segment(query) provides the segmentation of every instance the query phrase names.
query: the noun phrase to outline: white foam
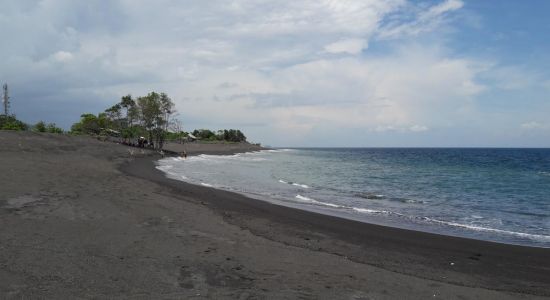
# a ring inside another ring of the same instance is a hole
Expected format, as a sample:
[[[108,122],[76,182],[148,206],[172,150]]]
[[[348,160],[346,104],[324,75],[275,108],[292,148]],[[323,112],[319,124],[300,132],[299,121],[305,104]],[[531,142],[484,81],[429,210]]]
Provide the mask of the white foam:
[[[394,213],[389,211],[377,210],[363,208],[351,207],[352,210],[362,213],[373,214],[384,214],[389,215],[396,214],[394,215],[399,215],[401,214]]]
[[[249,153],[245,153],[241,154],[240,153],[232,155],[211,155],[203,154],[196,156],[190,157],[190,161],[201,161],[219,163],[233,160],[242,161],[253,161],[257,162],[261,161],[265,161],[268,159],[261,157],[256,157],[256,155],[250,155]]]
[[[167,171],[173,168],[173,165],[160,165],[155,167],[157,168],[157,169],[167,173],[169,172]]]
[[[296,194],[296,198],[304,202],[325,206],[336,208],[341,208],[342,206],[331,203],[328,203],[315,200],[311,198],[306,197],[298,194],[297,196]]]
[[[358,212],[365,213],[376,213],[380,212],[380,211],[368,209],[363,208],[359,208],[353,207],[352,209]]]
[[[422,200],[417,200],[407,199],[406,201],[405,199],[405,203],[418,204],[425,204],[429,202]]]
[[[202,185],[206,187],[213,187],[213,185],[207,183],[201,182],[201,186]]]
[[[282,179],[279,179],[278,182],[285,184],[289,184],[295,186],[296,186],[307,189],[310,188],[308,185],[296,183],[294,182],[288,182]]]
[[[533,234],[518,232],[504,230],[492,228],[483,227],[472,225],[462,224],[453,222],[443,221],[426,217],[422,218],[427,221],[439,224],[467,229],[477,231],[489,232],[507,235],[517,236],[523,238],[539,241],[550,241],[550,236],[544,235]]]
[[[277,153],[293,151],[295,149],[271,149],[269,150],[260,150],[263,152],[273,153]]]

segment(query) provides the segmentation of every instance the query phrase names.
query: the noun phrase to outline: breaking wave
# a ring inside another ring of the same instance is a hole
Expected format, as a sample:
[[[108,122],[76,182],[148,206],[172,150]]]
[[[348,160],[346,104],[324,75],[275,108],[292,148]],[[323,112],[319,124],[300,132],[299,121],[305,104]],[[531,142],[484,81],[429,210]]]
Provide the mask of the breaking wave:
[[[299,187],[306,189],[311,188],[307,185],[294,182],[288,182],[284,180],[281,179],[277,181],[281,182],[279,183],[287,184]]]
[[[494,233],[507,235],[518,236],[516,237],[526,238],[537,241],[542,241],[546,242],[550,241],[550,236],[546,235],[542,235],[525,233],[498,229],[464,224],[439,220],[426,217],[421,218],[426,221],[438,224],[454,227],[462,228],[475,231],[489,232]]]
[[[326,206],[336,208],[342,208],[343,206],[338,205],[331,203],[323,202],[312,199],[298,194],[295,198],[296,198],[302,201],[302,202],[306,202],[323,206]]]

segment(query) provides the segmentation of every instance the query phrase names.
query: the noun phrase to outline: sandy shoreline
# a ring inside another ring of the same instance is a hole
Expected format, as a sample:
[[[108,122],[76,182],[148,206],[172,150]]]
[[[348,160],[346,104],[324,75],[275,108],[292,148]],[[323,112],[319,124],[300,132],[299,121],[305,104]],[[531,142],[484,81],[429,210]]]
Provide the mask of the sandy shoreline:
[[[270,204],[232,193],[188,184],[170,179],[154,168],[155,153],[137,151],[130,155],[128,147],[83,138],[25,133],[0,132],[0,160],[2,185],[0,193],[0,295],[4,298],[162,298],[175,299],[195,297],[204,298],[261,299],[270,298],[385,299],[405,298],[480,299],[527,299],[550,296],[550,250],[477,241],[366,224]],[[211,154],[236,153],[223,150],[212,150]]]

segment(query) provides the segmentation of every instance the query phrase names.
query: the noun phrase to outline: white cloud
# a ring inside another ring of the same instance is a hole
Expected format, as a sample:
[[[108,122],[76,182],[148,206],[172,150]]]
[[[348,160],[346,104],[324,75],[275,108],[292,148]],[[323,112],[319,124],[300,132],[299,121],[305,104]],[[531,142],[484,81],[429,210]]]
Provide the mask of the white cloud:
[[[532,88],[539,85],[544,85],[544,82],[540,74],[531,71],[525,67],[521,66],[514,66],[506,65],[508,66],[492,65],[482,76],[483,78],[491,81],[493,86],[500,89],[509,90],[520,90],[528,88]]]
[[[531,122],[527,122],[520,125],[521,128],[527,130],[546,130],[550,129],[550,124],[538,122],[536,121],[529,121]]]
[[[61,62],[67,62],[73,59],[73,57],[72,53],[65,51],[59,51],[55,53],[52,56],[56,61]]]
[[[425,126],[421,125],[414,125],[410,127],[409,130],[413,132],[421,132],[429,130],[429,128]]]
[[[397,38],[408,35],[415,36],[421,33],[426,32],[433,31],[437,29],[446,22],[446,16],[447,14],[463,7],[464,3],[460,0],[447,0],[443,2],[432,6],[427,9],[415,10],[417,9],[412,9],[409,11],[417,11],[412,21],[404,22],[400,20],[392,22],[382,28],[382,30],[378,33],[378,37],[385,39],[392,38]],[[410,13],[407,11],[403,12],[403,14]]]
[[[183,2],[168,0],[151,1],[139,0],[99,1],[39,1],[31,4],[8,0],[7,8],[0,12],[0,34],[19,37],[12,47],[0,47],[0,79],[13,83],[14,92],[20,91],[19,99],[28,99],[27,111],[34,108],[33,103],[47,103],[52,108],[51,101],[65,101],[63,108],[73,105],[75,111],[86,109],[97,112],[127,93],[139,95],[155,90],[167,92],[177,104],[186,126],[217,127],[242,126],[256,132],[255,140],[271,139],[265,133],[284,138],[290,135],[305,137],[323,129],[398,132],[432,132],[437,128],[462,124],[476,116],[475,98],[487,89],[477,78],[496,68],[471,57],[457,57],[439,41],[411,42],[411,37],[437,32],[453,20],[453,14],[463,6],[463,1],[414,2],[402,0],[304,0],[288,1],[244,0],[224,1],[220,0]],[[57,117],[66,118],[65,125],[77,119],[78,113],[70,120],[67,113],[57,113]],[[385,43],[383,52],[372,52],[374,43]],[[508,77],[501,82],[518,83],[517,78]]]
[[[363,39],[355,39],[347,39],[338,41],[325,46],[325,50],[330,53],[338,53],[359,54],[364,49],[368,47],[368,42]]]
[[[316,128],[329,127],[345,129],[362,128],[378,131],[399,131],[418,132],[427,131],[430,127],[446,126],[450,122],[458,122],[464,117],[462,112],[469,109],[472,98],[484,89],[473,80],[478,71],[476,62],[462,59],[447,59],[440,50],[417,45],[410,45],[397,52],[373,59],[357,58],[321,59],[274,70],[268,73],[253,71],[227,71],[223,72],[203,70],[197,77],[205,79],[181,86],[183,92],[202,95],[190,104],[187,99],[180,104],[188,106],[184,109],[193,115],[207,115],[213,119],[228,123],[245,119],[252,123],[266,123],[288,132],[307,134]],[[230,77],[232,84],[225,84]],[[227,102],[227,106],[219,105]]]

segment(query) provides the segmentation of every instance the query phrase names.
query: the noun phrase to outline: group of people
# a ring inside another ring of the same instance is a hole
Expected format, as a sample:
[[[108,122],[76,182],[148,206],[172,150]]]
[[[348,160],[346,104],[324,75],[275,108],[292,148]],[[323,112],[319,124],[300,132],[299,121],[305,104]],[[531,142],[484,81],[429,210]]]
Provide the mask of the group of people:
[[[143,137],[141,137],[137,139],[137,142],[131,141],[128,142],[124,141],[121,143],[132,147],[145,148],[154,148],[154,144],[152,141],[150,142],[146,139]]]
[[[154,144],[143,137],[137,138],[137,142],[131,141],[127,142],[123,140],[122,144],[133,147],[144,148],[154,148]],[[185,159],[187,158],[187,153],[184,149],[184,151],[180,153],[180,156]],[[164,152],[161,150],[159,153],[164,157]]]

